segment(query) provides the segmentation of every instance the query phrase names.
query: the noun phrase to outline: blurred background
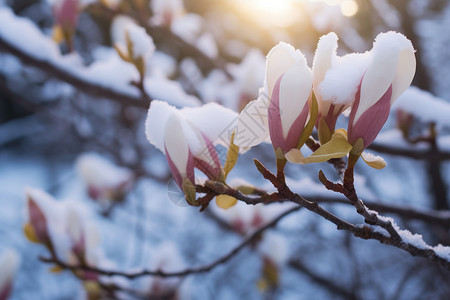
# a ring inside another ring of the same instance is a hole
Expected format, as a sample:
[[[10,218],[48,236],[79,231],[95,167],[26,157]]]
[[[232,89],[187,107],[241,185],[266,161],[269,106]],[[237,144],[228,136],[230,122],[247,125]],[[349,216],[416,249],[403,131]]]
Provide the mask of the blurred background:
[[[450,71],[450,2],[446,0],[162,0],[76,0],[75,23],[57,11],[61,1],[0,0],[0,254],[11,248],[19,253],[21,262],[14,280],[11,299],[81,299],[107,296],[93,296],[85,284],[70,272],[54,273],[38,257],[47,254],[45,247],[27,242],[21,230],[26,219],[25,187],[40,188],[58,199],[70,199],[88,211],[85,215],[97,226],[104,255],[120,269],[157,268],[163,260],[174,270],[205,264],[226,254],[259,224],[267,223],[290,205],[245,208],[242,204],[224,212],[213,205],[203,214],[192,208],[177,206],[171,192],[175,192],[164,156],[145,139],[145,121],[150,99],[159,99],[180,107],[216,102],[238,112],[250,101],[256,98],[264,80],[265,54],[280,41],[289,42],[304,53],[310,66],[319,37],[333,30],[339,37],[338,55],[369,50],[378,33],[393,30],[407,35],[416,49],[417,69],[413,85],[422,90],[409,94],[439,102],[441,110],[430,104],[429,111],[407,110],[407,121],[397,118],[404,108],[392,113],[373,149],[387,161],[388,167],[380,171],[357,165],[357,189],[363,199],[376,203],[411,206],[425,210],[449,210],[450,141],[448,135],[450,126],[449,91]],[[113,296],[119,299],[241,299],[449,299],[449,272],[424,259],[412,257],[402,251],[376,242],[357,239],[302,209],[289,216],[228,262],[209,272],[171,281],[162,279],[117,280],[117,284],[140,292],[127,294],[126,289]],[[157,50],[145,63],[145,74],[141,74],[116,54],[113,21],[119,15],[128,15],[152,37]],[[292,166],[287,169],[288,180],[295,191],[313,198],[322,195],[316,175],[321,168],[336,181],[331,165]],[[450,221],[440,224],[387,212],[401,227],[422,235],[429,244],[450,244]],[[257,186],[268,187],[253,166],[252,159],[256,157],[273,170],[274,160],[271,145],[263,144],[242,155],[230,178],[246,180]],[[330,204],[328,209],[353,222],[362,222],[350,206]],[[93,191],[97,182],[114,182],[106,196]],[[399,133],[406,127],[411,140],[426,136],[426,141],[409,144]],[[337,124],[346,129],[346,118],[342,117]],[[400,141],[392,140],[393,131]],[[57,54],[47,55],[48,49]]]

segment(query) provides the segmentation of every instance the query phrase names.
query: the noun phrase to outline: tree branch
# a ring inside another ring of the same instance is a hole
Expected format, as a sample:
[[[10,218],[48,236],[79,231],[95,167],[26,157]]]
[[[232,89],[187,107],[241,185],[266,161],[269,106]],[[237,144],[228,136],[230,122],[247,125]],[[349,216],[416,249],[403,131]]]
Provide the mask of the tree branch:
[[[147,97],[137,97],[108,88],[103,86],[97,85],[87,80],[77,76],[59,66],[33,56],[5,40],[0,35],[0,51],[7,52],[17,57],[24,63],[39,69],[51,76],[59,80],[61,80],[75,87],[84,93],[97,97],[110,99],[123,105],[140,107],[147,109],[149,105],[149,101],[145,101]]]
[[[76,265],[71,265],[62,261],[54,256],[50,258],[40,257],[40,260],[47,263],[53,263],[62,268],[73,271],[80,271],[78,270],[93,272],[101,275],[110,276],[121,276],[129,279],[133,279],[144,276],[156,276],[165,278],[170,277],[183,277],[188,275],[207,272],[224,263],[225,263],[240,252],[244,248],[249,245],[256,239],[266,230],[277,225],[278,222],[286,216],[302,208],[298,206],[290,209],[282,213],[277,217],[272,220],[272,221],[261,227],[248,237],[235,248],[227,254],[215,261],[209,264],[203,266],[190,268],[181,271],[173,272],[165,272],[161,270],[147,270],[136,272],[126,272],[107,270],[88,266]]]

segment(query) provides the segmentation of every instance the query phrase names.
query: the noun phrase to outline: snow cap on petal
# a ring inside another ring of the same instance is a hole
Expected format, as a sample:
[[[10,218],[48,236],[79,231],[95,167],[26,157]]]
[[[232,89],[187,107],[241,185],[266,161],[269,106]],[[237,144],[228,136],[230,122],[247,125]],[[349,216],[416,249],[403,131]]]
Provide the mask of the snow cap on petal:
[[[393,31],[379,34],[375,40],[372,51],[372,60],[365,74],[361,83],[361,92],[359,105],[354,118],[353,123],[357,122],[360,116],[373,105],[382,98],[392,84],[392,96],[390,100],[390,106],[396,100],[401,93],[403,93],[411,83],[415,73],[416,66],[415,51],[410,41],[403,35]]]

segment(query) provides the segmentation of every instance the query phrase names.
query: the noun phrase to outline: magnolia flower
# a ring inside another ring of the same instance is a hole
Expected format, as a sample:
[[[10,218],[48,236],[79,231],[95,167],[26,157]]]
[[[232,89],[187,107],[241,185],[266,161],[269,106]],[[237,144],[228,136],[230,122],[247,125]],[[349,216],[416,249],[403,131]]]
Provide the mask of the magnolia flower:
[[[147,34],[145,29],[137,25],[134,20],[126,16],[119,15],[115,17],[111,25],[111,37],[115,48],[117,52],[123,60],[135,65],[141,75],[145,75],[145,66],[148,60],[153,54],[155,51],[155,46],[152,38]]]
[[[0,300],[4,300],[8,299],[12,289],[13,281],[19,262],[19,256],[15,251],[11,250],[7,250],[7,251],[3,253],[0,257]]]
[[[367,53],[361,54],[354,53],[339,57],[336,55],[338,36],[333,32],[321,37],[318,43],[313,62],[313,89],[318,102],[319,110],[318,121],[316,125],[318,129],[319,138],[322,144],[329,141],[335,129],[336,122],[341,113],[353,103],[358,87],[360,83],[360,79],[367,67]]]
[[[55,0],[57,1],[52,1],[53,13],[56,19],[56,23],[53,29],[53,37],[55,41],[59,43],[63,40],[65,40],[70,51],[72,48],[72,37],[74,34],[76,29],[79,13],[80,8],[80,4],[78,0]]]
[[[184,108],[180,110],[161,101],[152,101],[148,114],[146,124],[146,132],[149,142],[165,154],[176,183],[184,192],[189,203],[194,205],[195,197],[195,183],[194,168],[200,169],[210,180],[224,181],[225,174],[220,162],[219,156],[213,143],[220,143],[228,148],[231,133],[227,129],[232,127],[237,114],[232,111],[214,103],[196,108]]]
[[[286,156],[289,161],[302,164],[316,162],[323,162],[333,158],[339,158],[351,154],[350,166],[355,164],[360,155],[369,166],[380,169],[386,165],[383,159],[363,152],[366,147],[371,144],[378,134],[388,117],[391,105],[397,98],[410,84],[414,75],[416,62],[415,61],[414,50],[409,40],[401,34],[393,32],[379,34],[376,39],[372,50],[363,54],[350,54],[340,58],[334,55],[337,39],[332,33],[321,39],[323,46],[319,44],[315,59],[315,73],[316,79],[315,88],[320,99],[321,118],[318,124],[320,138],[322,143],[321,147],[308,157],[304,157],[298,149],[292,149]],[[335,123],[340,111],[348,105],[349,100],[354,99],[350,116],[348,128],[348,133],[343,129],[334,130]],[[331,105],[323,100],[331,99]],[[337,108],[336,103],[345,106]],[[322,58],[326,61],[318,62]]]
[[[287,153],[291,149],[296,148],[304,129],[309,113],[308,99],[312,88],[312,75],[305,58],[303,54],[289,45],[284,43],[280,43],[270,51],[267,57],[266,72],[266,78],[268,87],[268,91],[271,96],[268,113],[270,135],[273,146],[276,152],[280,148],[283,154]]]
[[[165,272],[176,272],[185,268],[185,262],[178,249],[177,245],[172,242],[164,242],[156,247],[151,255],[151,259],[148,264],[148,269],[154,269],[161,270]],[[166,299],[170,295],[174,295],[174,299],[179,299],[180,295],[184,299],[186,295],[182,294],[179,289],[183,279],[179,277],[163,278],[152,276],[147,279],[144,283],[146,292],[145,293],[148,299]]]
[[[103,203],[113,200],[121,200],[131,187],[133,179],[133,174],[129,169],[117,166],[97,153],[83,153],[77,158],[76,167],[78,173],[87,186],[87,190],[90,197],[95,200],[99,201]]]
[[[172,21],[183,14],[184,10],[183,0],[150,0],[150,6],[153,13],[152,22],[157,25],[168,26],[172,23]]]
[[[311,91],[312,83],[311,71],[307,65],[305,57],[299,50],[295,50],[291,45],[281,42],[268,53],[266,64],[266,84],[265,89],[261,90],[258,99],[249,103],[240,114],[236,129],[236,145],[243,147],[250,147],[260,143],[266,139],[269,134],[276,152],[283,155],[291,149],[301,146],[303,138],[311,133],[312,127],[305,130],[306,122],[311,115],[308,100]]]
[[[194,160],[187,141],[183,132],[183,126],[180,119],[177,115],[172,115],[167,122],[164,135],[164,145],[166,157],[170,168],[176,183],[182,189],[186,196],[187,201],[192,205],[195,201],[195,187]]]
[[[348,128],[348,137],[349,143],[353,145],[353,153],[358,154],[362,152],[366,147],[372,143],[387,120],[391,106],[401,93],[405,91],[411,83],[414,76],[416,66],[415,51],[411,43],[404,35],[394,32],[383,33],[378,35],[374,43],[371,60],[366,72],[362,78],[350,116]]]

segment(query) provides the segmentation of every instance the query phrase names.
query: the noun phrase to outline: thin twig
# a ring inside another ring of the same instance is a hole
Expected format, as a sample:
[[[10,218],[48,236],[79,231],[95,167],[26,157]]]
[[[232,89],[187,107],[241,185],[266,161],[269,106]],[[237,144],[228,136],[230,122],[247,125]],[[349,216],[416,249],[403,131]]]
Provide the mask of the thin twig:
[[[78,270],[93,272],[101,275],[110,276],[121,276],[129,279],[133,279],[144,276],[155,276],[167,278],[168,277],[182,277],[193,274],[203,273],[207,272],[224,263],[225,263],[239,253],[243,249],[250,244],[256,239],[266,230],[277,225],[278,222],[286,216],[302,208],[298,206],[290,209],[284,212],[265,225],[261,227],[248,237],[235,248],[227,254],[209,264],[198,267],[188,268],[184,270],[175,272],[165,272],[161,270],[147,270],[135,272],[126,272],[107,270],[88,266],[78,265],[72,265],[64,262],[54,256],[50,258],[40,257],[40,260],[47,263],[53,263],[65,269],[73,271],[80,271]]]

